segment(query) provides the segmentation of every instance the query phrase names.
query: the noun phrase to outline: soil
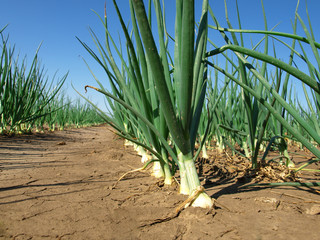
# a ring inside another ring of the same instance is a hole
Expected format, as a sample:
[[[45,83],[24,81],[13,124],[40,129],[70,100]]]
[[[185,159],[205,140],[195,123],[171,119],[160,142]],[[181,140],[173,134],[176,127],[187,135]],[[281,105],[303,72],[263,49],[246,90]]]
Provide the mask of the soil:
[[[217,200],[215,209],[205,209],[189,207],[175,215],[175,209],[188,197],[178,194],[176,186],[167,187],[150,175],[148,171],[128,174],[113,189],[112,187],[120,176],[129,171],[141,167],[140,159],[131,148],[125,147],[122,141],[105,126],[78,129],[73,129],[52,133],[27,135],[11,137],[0,136],[0,239],[152,239],[181,239],[186,240],[202,239],[320,239],[320,196],[318,187],[244,187],[243,177],[235,158],[232,168],[230,155],[212,151],[206,165],[200,169],[201,179],[208,194]],[[307,181],[319,181],[320,176],[315,173],[304,174],[298,177]],[[304,156],[296,157],[303,161],[310,159],[310,154],[303,152]],[[223,167],[223,162],[230,162]],[[314,166],[319,170],[319,164]]]

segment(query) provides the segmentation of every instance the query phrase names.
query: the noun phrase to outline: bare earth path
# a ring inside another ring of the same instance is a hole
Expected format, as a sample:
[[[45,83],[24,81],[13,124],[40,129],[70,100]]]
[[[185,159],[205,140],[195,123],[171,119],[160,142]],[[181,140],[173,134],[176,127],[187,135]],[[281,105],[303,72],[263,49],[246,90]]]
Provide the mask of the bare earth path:
[[[146,239],[181,239],[185,240],[208,239],[320,239],[320,194],[314,189],[288,187],[240,190],[234,180],[221,184],[211,184],[207,191],[223,205],[211,211],[194,208],[186,208],[177,217],[170,219],[176,207],[187,198],[178,194],[173,188],[161,187],[154,178],[145,173],[130,174],[113,189],[110,188],[123,173],[141,166],[139,157],[130,149],[125,149],[123,142],[103,126],[68,130],[51,134],[11,137],[0,137],[0,239]]]

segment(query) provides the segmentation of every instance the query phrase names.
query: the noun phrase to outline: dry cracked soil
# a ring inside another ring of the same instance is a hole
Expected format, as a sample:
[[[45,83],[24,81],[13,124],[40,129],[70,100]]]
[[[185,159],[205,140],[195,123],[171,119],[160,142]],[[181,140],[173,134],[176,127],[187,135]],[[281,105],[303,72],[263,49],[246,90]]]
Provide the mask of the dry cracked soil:
[[[245,188],[234,178],[224,178],[213,172],[210,177],[202,178],[203,182],[209,181],[205,186],[207,193],[218,201],[214,210],[188,207],[176,215],[175,210],[187,197],[177,194],[177,186],[165,187],[147,171],[128,174],[113,189],[112,187],[120,176],[129,171],[141,167],[140,157],[130,148],[124,146],[123,142],[105,126],[99,126],[77,129],[70,129],[53,133],[27,135],[11,137],[0,136],[0,239],[138,239],[179,239],[183,240],[208,239],[296,239],[313,240],[320,239],[320,199],[319,188],[293,187],[259,187]],[[210,157],[215,161],[223,162],[228,156],[216,154]],[[310,180],[319,180],[319,174],[309,174],[304,177]],[[210,168],[216,171],[220,169]]]

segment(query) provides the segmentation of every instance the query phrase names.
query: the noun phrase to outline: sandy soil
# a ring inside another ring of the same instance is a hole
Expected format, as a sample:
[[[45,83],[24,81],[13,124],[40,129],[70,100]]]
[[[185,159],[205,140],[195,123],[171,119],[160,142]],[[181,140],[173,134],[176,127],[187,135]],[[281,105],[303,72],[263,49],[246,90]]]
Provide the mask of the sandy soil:
[[[11,137],[0,137],[0,239],[166,239],[201,240],[214,239],[320,239],[320,201],[319,188],[300,188],[288,187],[266,188],[241,188],[241,183],[234,177],[225,177],[221,167],[210,167],[205,170],[206,178],[202,177],[208,194],[217,199],[217,208],[210,210],[195,208],[187,208],[174,218],[175,208],[187,198],[178,194],[175,187],[164,187],[146,172],[139,172],[126,176],[114,189],[110,188],[122,174],[130,170],[141,167],[140,158],[134,151],[123,146],[123,142],[103,126],[68,130],[54,133]],[[211,155],[212,161],[223,162],[227,157],[223,155]],[[319,179],[319,175],[309,174],[304,177],[315,180]]]

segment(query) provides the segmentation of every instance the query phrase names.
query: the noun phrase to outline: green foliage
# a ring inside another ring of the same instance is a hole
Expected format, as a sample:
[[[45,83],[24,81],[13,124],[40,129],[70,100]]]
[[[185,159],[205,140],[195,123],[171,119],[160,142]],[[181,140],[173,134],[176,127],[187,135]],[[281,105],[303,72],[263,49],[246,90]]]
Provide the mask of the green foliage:
[[[276,144],[288,167],[293,166],[287,151],[286,139],[290,138],[300,143],[311,151],[319,159],[320,152],[314,143],[320,145],[318,113],[319,109],[319,73],[320,59],[318,52],[320,44],[315,41],[310,23],[309,31],[296,11],[292,34],[269,31],[262,1],[262,9],[265,23],[264,30],[243,30],[241,26],[240,13],[236,2],[239,29],[233,28],[228,16],[228,9],[225,8],[227,27],[221,27],[207,1],[203,1],[202,14],[199,23],[195,25],[194,12],[194,0],[176,0],[175,35],[169,38],[164,17],[164,7],[159,0],[149,1],[147,9],[143,0],[130,1],[131,24],[126,25],[116,2],[114,3],[124,35],[126,54],[123,54],[122,45],[115,42],[108,29],[107,16],[100,18],[105,31],[105,40],[101,40],[90,30],[97,52],[93,51],[85,42],[79,41],[96,61],[106,72],[110,87],[105,87],[101,80],[95,79],[100,87],[86,86],[105,95],[110,107],[110,113],[99,112],[109,124],[118,131],[119,135],[149,150],[153,158],[159,161],[166,178],[178,168],[182,192],[192,195],[200,185],[194,163],[205,145],[215,140],[220,148],[230,147],[234,153],[241,151],[246,157],[251,159],[253,168],[260,168],[264,161],[260,149],[267,154],[271,144]],[[303,108],[292,92],[291,79],[296,79],[303,85],[308,108]],[[291,53],[287,61],[278,59],[275,41]],[[244,41],[246,34],[263,34],[260,40],[254,45]],[[307,65],[309,73],[304,72],[294,64],[294,58],[298,58]],[[156,14],[157,32],[152,28],[151,15],[152,7]],[[310,48],[317,63],[313,64],[306,54],[305,47]],[[306,36],[295,35],[299,20]],[[218,47],[215,43],[220,35],[226,44]],[[173,53],[169,51],[168,43],[171,38],[174,43]],[[210,14],[215,26],[208,25],[208,13]],[[214,50],[207,51],[207,44],[212,44]],[[196,203],[197,206],[209,206],[208,200],[204,205]],[[219,87],[221,78],[224,78],[223,85]],[[200,191],[203,200],[208,198]],[[200,147],[196,150],[197,141]],[[115,61],[118,57],[120,64]],[[295,47],[298,42],[300,48]],[[207,38],[213,35],[214,39]]]
[[[29,67],[25,57],[21,62],[19,56],[15,56],[15,48],[9,47],[8,39],[2,36],[0,64],[0,134],[9,134],[21,132],[30,132],[36,129],[42,129],[45,127],[53,130],[57,127],[62,129],[66,126],[79,126],[96,123],[101,123],[102,120],[93,108],[86,104],[82,104],[78,102],[75,104],[61,96],[59,98],[59,93],[67,77],[67,74],[57,81],[56,85],[54,86],[55,79],[49,79],[45,74],[44,67],[39,63],[38,56],[38,49]]]
[[[228,135],[233,139],[230,134],[230,129],[239,136],[240,131],[248,136],[249,142],[248,147],[246,139],[240,146],[249,150],[247,156],[251,158],[253,167],[257,168],[259,164],[257,160],[260,147],[263,139],[269,141],[275,136],[279,136],[279,146],[286,146],[284,138],[289,136],[299,142],[319,158],[320,152],[313,142],[320,145],[319,124],[314,106],[318,106],[319,86],[319,74],[318,70],[320,63],[318,51],[320,44],[316,42],[312,33],[312,27],[309,20],[310,33],[296,10],[293,26],[293,34],[269,31],[267,27],[266,16],[264,12],[265,30],[242,30],[238,12],[239,29],[233,29],[230,22],[228,21],[228,28],[221,27],[211,10],[210,12],[216,26],[208,26],[213,29],[218,30],[227,44],[218,48],[211,42],[215,49],[207,53],[209,65],[240,86],[241,96],[236,102],[237,110],[227,111],[232,122],[221,121],[220,126],[224,126],[224,130],[228,129],[224,136]],[[300,80],[303,87],[308,105],[302,108],[298,100],[293,100],[289,84],[289,79],[295,79]],[[273,55],[270,54],[268,39],[270,38],[279,41],[283,47],[290,50],[290,56],[287,63],[277,58],[275,46],[273,44]],[[264,34],[263,38],[252,48],[244,45],[243,34]],[[227,59],[227,63],[224,68],[212,61],[208,57],[218,55]],[[293,66],[293,58],[298,58],[308,66],[309,74],[300,70],[300,66]],[[315,65],[310,61],[305,51],[307,46],[314,55]],[[298,19],[306,36],[300,36],[296,35]],[[259,52],[256,48],[263,40],[265,43],[263,52]],[[291,46],[275,37],[280,36],[287,40],[292,42]],[[280,153],[287,157],[286,147],[280,147]],[[246,111],[246,116],[237,117],[237,113]],[[232,57],[226,55],[225,51],[236,57],[238,61],[234,61]],[[309,99],[308,91],[311,93],[313,104]],[[237,98],[236,93],[228,98]],[[300,45],[300,49],[296,49],[296,43]],[[228,70],[227,66],[232,66],[232,71]],[[236,37],[240,35],[241,41]],[[225,120],[221,116],[219,120]],[[232,108],[228,104],[228,109]],[[227,10],[226,17],[228,19]]]

